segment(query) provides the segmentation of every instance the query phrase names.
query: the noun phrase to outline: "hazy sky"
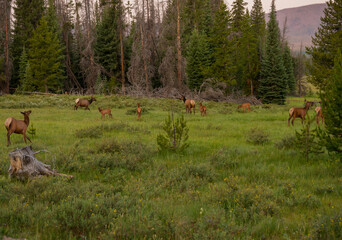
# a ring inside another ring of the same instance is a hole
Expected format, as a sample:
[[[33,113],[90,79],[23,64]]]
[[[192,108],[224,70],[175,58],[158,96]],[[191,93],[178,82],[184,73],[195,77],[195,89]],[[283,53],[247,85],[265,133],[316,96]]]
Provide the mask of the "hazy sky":
[[[289,8],[303,6],[313,4],[321,3],[325,3],[327,1],[325,0],[275,0],[276,8],[278,10],[284,9],[285,8]],[[265,12],[269,12],[272,0],[262,0],[263,8]],[[244,1],[248,3],[248,7],[250,10],[253,4],[254,0],[246,0]],[[232,0],[228,0],[228,3],[230,4],[234,1]]]

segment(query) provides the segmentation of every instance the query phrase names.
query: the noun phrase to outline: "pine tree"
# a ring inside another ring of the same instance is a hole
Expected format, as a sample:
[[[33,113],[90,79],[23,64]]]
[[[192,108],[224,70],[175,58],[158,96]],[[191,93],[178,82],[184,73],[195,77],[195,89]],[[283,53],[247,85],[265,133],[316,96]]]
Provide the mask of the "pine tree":
[[[215,14],[212,32],[210,38],[210,43],[213,47],[212,59],[214,61],[210,70],[210,76],[221,82],[225,82],[229,85],[235,85],[236,83],[233,73],[235,72],[235,68],[233,65],[232,56],[233,47],[229,39],[231,32],[231,18],[230,13],[226,5],[222,1],[220,7]]]
[[[28,62],[28,58],[25,47],[22,52],[22,54],[20,58],[19,73],[19,75],[20,85],[24,85],[22,84],[26,81],[25,77],[26,79],[26,73]]]
[[[294,75],[294,67],[290,49],[287,43],[286,43],[284,47],[283,59],[284,63],[286,77],[287,91],[288,93],[292,93],[295,91],[296,83]]]
[[[313,47],[307,48],[307,53],[312,56],[312,66],[310,70],[311,76],[310,81],[316,86],[323,90],[327,83],[327,78],[331,75],[332,69],[334,65],[334,59],[338,51],[338,49],[342,49],[342,0],[329,0],[327,3],[327,7],[324,11],[324,15],[321,19],[321,24],[312,40]]]
[[[342,56],[341,52],[338,52],[334,62],[334,66],[328,79],[327,84],[325,90],[321,95],[323,106],[323,111],[325,122],[326,133],[325,138],[325,144],[329,152],[336,152],[342,161],[342,100],[341,96],[342,90]]]
[[[196,28],[191,35],[188,47],[186,72],[188,77],[188,85],[190,89],[198,90],[206,77],[206,73],[210,65],[209,52],[208,42],[205,33],[199,33]]]
[[[265,13],[264,13],[261,0],[254,0],[254,3],[251,12],[251,18],[252,30],[257,41],[257,47],[258,61],[255,62],[255,67],[254,71],[255,75],[253,86],[256,92],[258,91],[260,75],[261,73],[261,62],[263,58],[265,50],[266,25],[265,20]]]
[[[30,41],[29,58],[30,66],[34,80],[29,83],[37,90],[46,92],[51,91],[55,92],[58,90],[60,90],[63,85],[63,73],[61,70],[61,66],[62,50],[60,47],[59,41],[55,35],[49,30],[45,16],[43,16],[39,24]]]
[[[120,44],[119,33],[117,28],[118,16],[119,18],[118,11],[118,5],[113,3],[114,4],[106,4],[103,15],[102,20],[96,28],[96,32],[97,36],[95,45],[94,47],[95,51],[95,55],[98,63],[100,63],[110,74],[115,76],[120,74]]]
[[[280,36],[279,27],[276,18],[276,11],[275,7],[274,0],[272,0],[271,12],[269,21],[267,24],[267,28],[266,51],[265,56],[262,62],[261,69],[261,76],[259,90],[259,97],[262,99],[263,103],[270,103],[283,104],[285,103],[287,84],[285,81],[285,71],[281,49]]]
[[[15,19],[14,23],[13,36],[12,50],[11,50],[13,57],[13,74],[11,84],[12,87],[16,88],[19,83],[19,76],[20,56],[22,55],[22,51],[24,47],[29,48],[29,40],[32,36],[33,31],[35,30],[40,20],[44,13],[44,0],[17,0],[14,9],[14,15],[13,19]]]
[[[235,0],[232,4],[232,12],[231,10],[232,16],[232,21],[233,31],[238,32],[240,29],[243,23],[245,14],[245,6],[248,4],[242,0]]]

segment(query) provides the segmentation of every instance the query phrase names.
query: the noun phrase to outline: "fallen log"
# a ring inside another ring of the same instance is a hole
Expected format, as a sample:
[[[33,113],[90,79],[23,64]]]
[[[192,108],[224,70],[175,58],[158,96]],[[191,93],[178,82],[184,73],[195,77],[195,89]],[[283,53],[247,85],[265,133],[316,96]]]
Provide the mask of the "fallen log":
[[[51,169],[51,166],[41,162],[36,159],[35,154],[42,151],[35,152],[32,150],[32,146],[27,146],[9,153],[10,158],[9,177],[13,178],[15,177],[18,179],[23,180],[28,178],[33,177],[44,175],[49,176],[61,176],[71,178],[74,176],[60,173],[53,169]]]

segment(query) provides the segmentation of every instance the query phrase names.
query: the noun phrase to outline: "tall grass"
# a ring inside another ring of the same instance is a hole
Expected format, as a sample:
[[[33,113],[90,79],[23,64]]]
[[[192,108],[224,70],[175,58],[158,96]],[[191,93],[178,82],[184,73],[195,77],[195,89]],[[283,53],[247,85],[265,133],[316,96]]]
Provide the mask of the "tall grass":
[[[186,115],[183,103],[179,100],[135,98],[116,96],[96,96],[97,101],[90,105],[91,111],[73,110],[75,96],[1,96],[0,101],[0,120],[11,116],[22,120],[20,111],[31,109],[30,119],[36,129],[36,135],[32,142],[34,150],[46,149],[56,155],[55,161],[43,153],[37,155],[38,159],[55,167],[59,171],[75,176],[72,180],[56,177],[45,177],[30,179],[24,182],[9,179],[7,175],[9,164],[8,153],[24,145],[22,135],[12,134],[11,139],[12,145],[6,149],[6,131],[4,127],[0,128],[0,158],[0,235],[42,239],[207,239],[339,239],[342,229],[342,172],[341,163],[326,154],[317,155],[308,162],[291,143],[295,131],[301,128],[300,120],[295,122],[295,127],[287,127],[288,106],[253,106],[250,113],[237,112],[235,104],[207,102],[208,116]],[[189,128],[189,148],[183,153],[158,152],[156,136],[162,132],[162,124],[172,107],[176,116],[183,113]],[[100,120],[101,115],[97,110],[98,106],[112,109],[113,119]],[[133,113],[137,102],[145,109],[139,122]],[[259,145],[261,135],[267,133],[267,141]]]

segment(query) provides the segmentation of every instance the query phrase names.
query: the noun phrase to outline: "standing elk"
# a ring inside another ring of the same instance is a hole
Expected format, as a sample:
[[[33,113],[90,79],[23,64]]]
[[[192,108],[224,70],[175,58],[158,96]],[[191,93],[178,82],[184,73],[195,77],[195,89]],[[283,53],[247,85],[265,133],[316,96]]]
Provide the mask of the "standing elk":
[[[322,120],[322,125],[324,121],[322,109],[319,105],[318,107],[315,108],[316,116],[316,121],[318,125],[319,123],[319,121]]]
[[[136,112],[137,112],[138,119],[139,121],[141,116],[142,110],[140,107],[139,103],[137,103],[137,108]]]
[[[75,101],[74,111],[75,110],[79,109],[77,108],[80,107],[85,107],[85,111],[86,109],[90,110],[89,107],[89,106],[93,101],[97,101],[96,100],[92,95],[91,98],[92,99],[87,100],[89,99],[85,99],[77,98]]]
[[[206,116],[206,106],[202,105],[201,101],[200,104],[199,102],[200,108],[201,116]]]
[[[31,110],[23,112],[20,113],[24,115],[24,121],[15,119],[16,118],[11,117],[7,118],[4,124],[7,130],[7,146],[11,145],[10,144],[10,136],[12,133],[21,134],[22,134],[24,139],[25,143],[27,143],[26,139],[27,139],[32,143],[30,139],[26,135],[26,131],[28,127],[30,121],[29,118],[30,113],[31,115]]]
[[[302,125],[305,118],[306,114],[310,107],[314,105],[314,102],[308,101],[305,100],[305,107],[303,108],[291,108],[289,111],[288,127],[289,125],[290,127],[290,121],[292,117],[292,122],[291,120],[292,126],[294,126],[294,121],[296,117],[301,118]]]
[[[249,112],[250,112],[250,103],[244,103],[240,105],[239,104],[238,109],[241,108],[243,109],[243,112],[245,112],[246,107]]]
[[[99,106],[98,109],[101,114],[101,118],[102,120],[105,116],[106,113],[108,115],[111,120],[112,118],[111,109],[101,109]]]
[[[183,96],[179,99],[182,100],[184,102],[186,110],[186,112],[191,114],[192,113],[191,110],[193,107],[194,111],[194,115],[195,113],[195,101],[191,99],[186,99],[185,96]]]

